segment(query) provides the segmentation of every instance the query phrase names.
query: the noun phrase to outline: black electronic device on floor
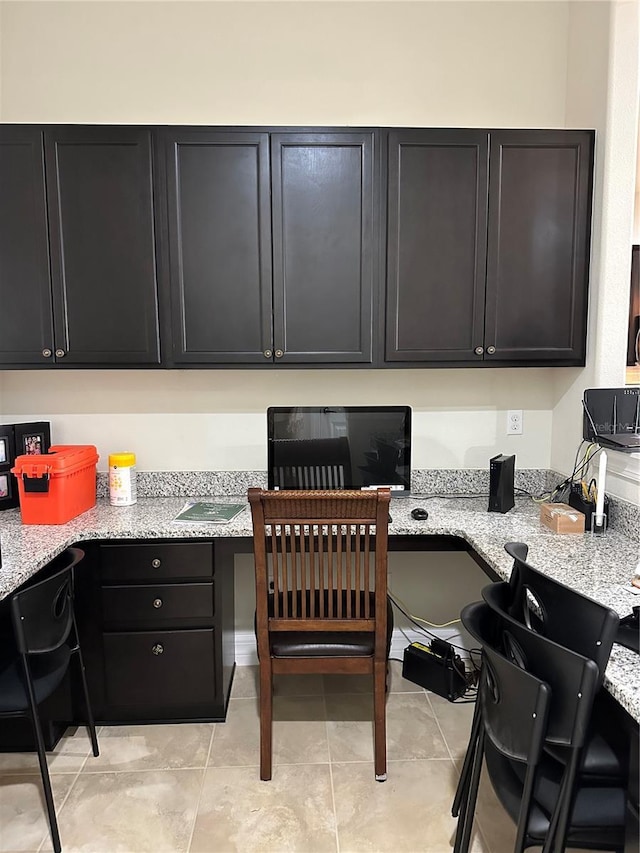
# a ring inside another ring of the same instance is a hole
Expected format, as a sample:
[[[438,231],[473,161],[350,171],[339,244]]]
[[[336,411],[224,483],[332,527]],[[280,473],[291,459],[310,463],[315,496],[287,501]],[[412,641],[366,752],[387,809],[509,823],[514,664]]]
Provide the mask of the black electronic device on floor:
[[[419,642],[415,642],[406,647],[404,653],[402,674],[404,678],[447,699],[452,702],[464,694],[468,687],[463,660],[455,653],[453,647],[447,642],[434,638],[428,646]]]
[[[515,455],[508,456],[500,454],[490,459],[490,490],[488,511],[493,512],[506,513],[515,506],[514,491]]]

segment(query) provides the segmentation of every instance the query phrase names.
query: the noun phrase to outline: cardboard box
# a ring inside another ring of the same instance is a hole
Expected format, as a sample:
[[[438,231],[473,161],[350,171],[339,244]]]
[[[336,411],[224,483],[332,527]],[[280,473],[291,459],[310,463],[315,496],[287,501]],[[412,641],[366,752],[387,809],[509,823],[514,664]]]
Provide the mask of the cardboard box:
[[[561,503],[546,502],[541,504],[540,509],[540,522],[553,531],[557,533],[584,533],[585,527],[585,515],[567,504]]]

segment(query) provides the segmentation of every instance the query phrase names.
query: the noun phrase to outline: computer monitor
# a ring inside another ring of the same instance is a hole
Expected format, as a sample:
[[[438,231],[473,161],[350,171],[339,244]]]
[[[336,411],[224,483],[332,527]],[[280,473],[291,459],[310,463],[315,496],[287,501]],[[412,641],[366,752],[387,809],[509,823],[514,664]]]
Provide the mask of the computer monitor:
[[[364,489],[382,486],[390,487],[396,496],[409,493],[411,482],[411,408],[407,406],[300,406],[296,407],[270,407],[267,411],[268,443],[268,489]]]

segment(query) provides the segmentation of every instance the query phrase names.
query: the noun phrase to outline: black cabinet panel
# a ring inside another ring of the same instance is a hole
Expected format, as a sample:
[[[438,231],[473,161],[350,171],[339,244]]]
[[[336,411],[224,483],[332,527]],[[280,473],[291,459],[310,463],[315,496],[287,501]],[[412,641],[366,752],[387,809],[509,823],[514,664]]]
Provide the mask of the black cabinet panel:
[[[495,131],[491,136],[489,227],[488,234],[486,327],[485,337],[487,357],[498,360],[557,361],[574,364],[584,364],[593,155],[593,133],[573,131]]]
[[[213,577],[213,549],[211,543],[201,542],[159,543],[153,544],[146,543],[134,544],[125,542],[120,544],[104,544],[100,550],[101,558],[101,577],[104,582],[159,581],[176,579],[207,578]]]
[[[57,359],[72,364],[133,364],[160,363],[157,307],[154,221],[151,158],[151,133],[145,129],[104,127],[53,128],[45,133]]]
[[[286,133],[271,135],[271,150],[273,214],[274,302],[274,344],[276,359],[292,362],[370,362],[372,357],[373,238],[374,216],[373,168],[373,133]]]
[[[214,630],[150,631],[109,633],[104,635],[105,667],[105,693],[107,704],[112,710],[121,707],[133,709],[128,718],[136,718],[136,707],[141,718],[176,716],[191,710],[191,706],[213,706],[217,697],[214,660]]]
[[[52,365],[54,344],[52,315],[44,165],[43,134],[40,128],[0,125],[0,364]]]
[[[105,627],[111,629],[122,627],[140,628],[165,626],[182,627],[201,624],[214,618],[214,594],[213,583],[183,583],[133,586],[129,585],[108,586],[102,587],[102,608]]]
[[[166,171],[171,287],[173,361],[177,363],[265,362],[264,352],[272,349],[271,256],[268,133],[233,133],[171,129],[162,133]]]
[[[390,361],[450,361],[475,359],[474,349],[483,345],[484,321],[484,293],[486,250],[488,133],[484,131],[430,130],[399,130],[388,133],[388,197],[386,359]]]

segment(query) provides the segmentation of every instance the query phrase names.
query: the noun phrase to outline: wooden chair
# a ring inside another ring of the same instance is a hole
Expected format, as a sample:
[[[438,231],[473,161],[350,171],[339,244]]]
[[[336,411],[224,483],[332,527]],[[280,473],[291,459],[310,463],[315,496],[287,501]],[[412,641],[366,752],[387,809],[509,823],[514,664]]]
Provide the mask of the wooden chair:
[[[390,489],[371,491],[264,491],[253,487],[247,491],[252,512],[256,582],[256,631],[260,673],[260,779],[269,780],[272,775],[272,712],[273,674],[326,673],[373,673],[374,707],[374,749],[375,779],[386,780],[386,672],[392,625],[391,608],[387,598],[387,547]]]

